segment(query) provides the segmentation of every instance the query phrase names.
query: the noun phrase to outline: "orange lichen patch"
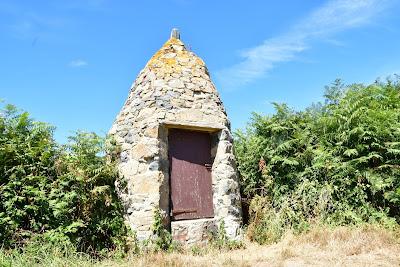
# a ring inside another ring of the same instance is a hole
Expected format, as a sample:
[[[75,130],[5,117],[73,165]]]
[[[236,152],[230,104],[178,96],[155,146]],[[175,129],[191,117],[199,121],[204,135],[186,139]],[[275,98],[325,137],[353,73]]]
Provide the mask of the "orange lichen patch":
[[[170,44],[180,45],[184,46],[183,42],[179,39],[175,38],[171,38],[163,45]]]
[[[147,64],[147,67],[152,70],[157,74],[161,75],[162,74],[181,73],[183,67],[193,70],[196,65],[200,66],[205,66],[205,63],[193,53],[188,51],[182,42],[178,39],[174,38],[170,38],[154,55]]]
[[[204,61],[200,58],[198,57],[196,57],[196,64],[203,66],[205,65]]]
[[[168,65],[175,65],[176,63],[176,59],[174,58],[168,58],[164,60],[164,63]]]

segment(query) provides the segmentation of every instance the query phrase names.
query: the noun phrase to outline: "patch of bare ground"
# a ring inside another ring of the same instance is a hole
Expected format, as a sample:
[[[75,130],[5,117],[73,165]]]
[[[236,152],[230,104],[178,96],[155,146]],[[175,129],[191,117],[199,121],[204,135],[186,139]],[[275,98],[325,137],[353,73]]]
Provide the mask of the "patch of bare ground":
[[[213,250],[209,250],[196,255],[189,251],[182,253],[170,253],[148,254],[139,257],[133,256],[121,262],[102,262],[102,266],[199,266],[400,266],[400,246],[399,231],[390,231],[373,227],[353,228],[341,227],[336,229],[315,228],[307,233],[298,236],[288,233],[280,242],[270,245],[259,245],[246,241],[246,248],[242,249],[224,252]]]

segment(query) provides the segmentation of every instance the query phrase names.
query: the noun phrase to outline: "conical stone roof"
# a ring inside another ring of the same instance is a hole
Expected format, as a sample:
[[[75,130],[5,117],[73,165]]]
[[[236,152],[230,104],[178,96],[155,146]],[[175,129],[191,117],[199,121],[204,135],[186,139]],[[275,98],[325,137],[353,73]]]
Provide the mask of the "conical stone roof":
[[[128,222],[137,233],[140,240],[149,237],[155,208],[163,209],[168,222],[169,206],[168,140],[167,142],[168,128],[182,128],[213,132],[216,136],[212,177],[213,183],[215,219],[224,218],[228,234],[234,237],[241,221],[240,198],[235,165],[232,150],[232,141],[229,122],[218,93],[211,79],[204,61],[187,49],[183,43],[173,35],[153,56],[139,74],[132,86],[127,100],[117,117],[110,131],[121,148],[119,171],[124,182],[119,182],[117,186],[126,210]]]
[[[216,110],[225,114],[219,95],[211,81],[207,68],[203,60],[198,57],[192,52],[188,50],[180,40],[172,37],[154,55],[149,61],[140,73],[132,86],[128,99],[125,104],[122,111],[117,118],[117,122],[123,120],[128,113],[132,116],[139,116],[144,119],[157,110],[157,114],[161,119],[184,122],[192,115],[197,123],[213,124],[226,125],[226,115],[218,114],[218,118],[203,116],[206,115],[213,115]],[[176,119],[172,115],[163,117],[160,112],[168,110],[177,115]],[[202,110],[204,114],[194,111],[196,110]],[[151,109],[143,109],[146,107]],[[187,112],[187,116],[183,115]]]

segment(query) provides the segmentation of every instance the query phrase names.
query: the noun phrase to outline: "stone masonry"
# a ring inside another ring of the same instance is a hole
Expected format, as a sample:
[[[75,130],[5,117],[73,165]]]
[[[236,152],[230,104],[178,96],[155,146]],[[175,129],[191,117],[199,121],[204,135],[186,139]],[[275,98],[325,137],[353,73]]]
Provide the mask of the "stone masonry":
[[[227,235],[234,240],[240,237],[239,231],[242,222],[241,205],[237,172],[232,147],[232,138],[230,130],[230,124],[216,88],[212,82],[204,62],[192,52],[188,50],[179,38],[179,34],[175,29],[171,37],[151,59],[140,73],[131,88],[128,98],[116,119],[110,131],[121,148],[119,171],[124,182],[118,182],[117,187],[126,211],[126,221],[136,233],[139,240],[149,238],[152,234],[151,227],[153,223],[154,210],[159,209],[163,212],[166,227],[171,230],[173,238],[187,244],[203,242],[209,233],[215,231],[223,219]],[[169,190],[168,133],[169,128],[181,128],[209,132],[212,137],[212,156],[213,162],[211,170],[214,213],[214,218],[178,221],[170,221]]]

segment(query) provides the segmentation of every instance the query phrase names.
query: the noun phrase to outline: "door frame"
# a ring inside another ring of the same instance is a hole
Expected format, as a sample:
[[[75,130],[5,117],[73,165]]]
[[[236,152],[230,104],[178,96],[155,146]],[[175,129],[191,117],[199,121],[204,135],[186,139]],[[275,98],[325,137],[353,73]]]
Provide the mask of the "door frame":
[[[176,216],[181,217],[183,216],[178,214],[173,214],[172,205],[173,202],[172,197],[173,188],[172,190],[172,165],[171,158],[172,160],[171,152],[171,148],[172,147],[168,146],[169,172],[169,187],[170,195],[169,193],[170,199],[170,212],[171,221],[194,220],[199,219],[210,218],[214,218],[215,215],[214,210],[214,206],[212,184],[212,170],[211,168],[213,163],[212,150],[212,136],[209,132],[184,129],[171,128],[175,130],[181,131],[181,133],[177,133],[177,137],[182,134],[185,136],[185,131],[190,137],[190,133],[197,133],[204,134],[208,140],[209,146],[206,153],[209,154],[209,160],[205,160],[208,162],[205,162],[201,169],[206,172],[206,179],[209,179],[210,186],[209,191],[205,197],[210,199],[211,203],[206,204],[206,206],[211,205],[211,210],[205,213],[210,213],[209,215],[193,214],[195,216],[192,218],[176,218]],[[170,134],[168,134],[168,141],[170,141]],[[198,189],[201,191],[201,185]],[[202,188],[207,191],[208,188]],[[211,166],[206,167],[207,164]],[[201,200],[205,198],[200,197]],[[204,212],[206,211],[199,208]],[[186,217],[184,214],[183,217]]]
[[[159,133],[160,147],[161,148],[160,159],[162,163],[162,169],[164,176],[164,180],[160,189],[160,209],[164,211],[166,216],[166,221],[164,222],[169,230],[172,219],[171,212],[171,202],[170,173],[169,150],[168,135],[169,137],[169,129],[178,129],[195,131],[202,132],[206,132],[210,134],[211,142],[211,162],[214,162],[214,160],[219,142],[219,137],[220,133],[224,128],[224,126],[216,124],[182,123],[176,122],[165,121],[165,122],[160,123]],[[215,209],[214,196],[214,192],[212,192],[213,199],[214,217],[216,216]],[[213,187],[214,182],[213,177],[213,173],[211,170],[211,182]],[[191,220],[200,220],[198,219],[188,219]]]

